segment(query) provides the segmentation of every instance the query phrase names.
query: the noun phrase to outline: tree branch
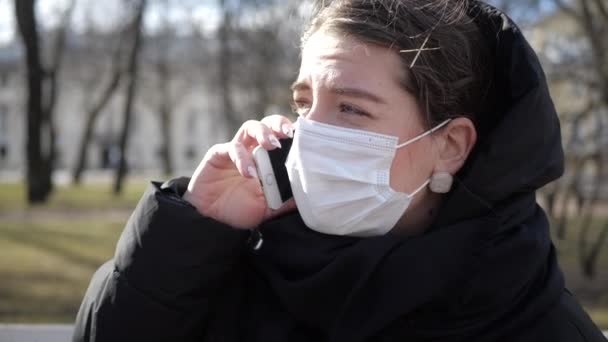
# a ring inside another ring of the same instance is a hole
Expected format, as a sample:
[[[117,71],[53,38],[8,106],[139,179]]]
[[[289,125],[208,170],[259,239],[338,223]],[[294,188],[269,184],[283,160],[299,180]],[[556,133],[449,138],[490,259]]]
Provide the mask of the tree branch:
[[[580,22],[582,20],[582,16],[572,7],[567,5],[563,0],[554,0],[554,2],[558,7],[560,10],[574,18],[576,20]]]
[[[83,172],[86,168],[87,155],[95,124],[99,115],[109,102],[119,87],[124,69],[122,58],[123,49],[126,43],[126,38],[132,25],[128,24],[123,27],[118,33],[118,41],[112,55],[110,63],[110,71],[111,75],[109,81],[102,90],[100,96],[87,108],[86,121],[85,121],[79,145],[78,156],[72,175],[72,182],[76,185],[80,184]]]
[[[128,65],[126,71],[127,82],[125,104],[124,102],[123,123],[119,143],[120,158],[118,167],[116,168],[115,179],[113,190],[116,196],[122,192],[123,180],[127,173],[127,158],[126,154],[134,105],[137,89],[137,85],[139,69],[139,56],[142,44],[143,32],[143,19],[146,7],[147,0],[139,0],[135,5],[135,18],[132,32],[133,36],[132,47],[128,59]]]
[[[75,5],[75,0],[71,0],[63,15],[53,43],[52,56],[49,67],[46,74],[49,83],[48,92],[43,98],[43,118],[49,128],[50,136],[50,151],[47,162],[51,168],[55,160],[56,152],[55,143],[56,145],[56,131],[53,119],[53,115],[56,104],[59,91],[59,87],[58,76],[61,70],[65,52],[67,32]]]
[[[608,106],[608,75],[607,68],[605,68],[605,63],[607,63],[604,48],[605,43],[602,30],[595,27],[595,22],[593,14],[589,5],[588,0],[581,0],[582,5],[583,19],[582,25],[586,32],[590,43],[593,56],[593,60],[595,67],[601,86],[602,96],[604,101]]]
[[[605,21],[608,21],[608,8],[605,3],[601,0],[594,0],[595,5],[597,6],[598,10],[604,18]]]

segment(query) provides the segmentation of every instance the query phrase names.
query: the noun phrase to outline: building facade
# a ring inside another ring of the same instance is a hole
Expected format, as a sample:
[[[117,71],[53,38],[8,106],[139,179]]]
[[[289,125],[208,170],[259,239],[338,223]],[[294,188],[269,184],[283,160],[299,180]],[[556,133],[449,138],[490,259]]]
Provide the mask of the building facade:
[[[220,95],[214,80],[217,72],[209,55],[200,53],[200,42],[194,43],[194,37],[182,37],[173,42],[169,60],[172,73],[168,88],[172,99],[171,153],[176,175],[190,174],[198,164],[206,151],[213,144],[226,141],[232,135],[220,113]],[[75,164],[88,110],[110,78],[110,52],[101,43],[99,49],[79,44],[78,37],[71,37],[66,54],[64,66],[60,75],[60,88],[54,119],[57,132],[57,149],[56,170],[72,171]],[[26,163],[26,101],[27,94],[23,51],[19,41],[0,47],[0,170],[24,174]],[[159,93],[156,55],[159,51],[153,41],[142,51],[138,91],[132,114],[131,129],[127,155],[130,172],[157,172],[161,169],[161,132],[167,127],[161,127],[158,110],[162,97]],[[87,169],[100,170],[115,168],[119,157],[118,143],[123,123],[125,85],[124,80],[111,101],[101,113],[96,123],[88,154]],[[235,108],[244,113],[252,93],[236,89]],[[269,104],[270,109],[278,106]]]

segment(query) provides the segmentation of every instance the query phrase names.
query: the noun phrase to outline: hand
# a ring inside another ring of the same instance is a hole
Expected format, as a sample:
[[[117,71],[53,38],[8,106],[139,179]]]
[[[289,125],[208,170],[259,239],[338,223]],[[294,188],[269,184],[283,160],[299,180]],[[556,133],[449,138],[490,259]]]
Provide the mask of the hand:
[[[251,120],[244,123],[230,142],[212,146],[207,152],[205,156],[193,174],[183,198],[195,206],[201,214],[229,225],[235,228],[248,229],[254,228],[267,219],[295,209],[295,203],[292,198],[276,211],[268,208],[258,179],[254,160],[252,154],[253,149],[259,145],[268,150],[279,148],[279,138],[287,138],[293,131],[293,126],[288,118],[278,115],[271,115],[259,121]]]

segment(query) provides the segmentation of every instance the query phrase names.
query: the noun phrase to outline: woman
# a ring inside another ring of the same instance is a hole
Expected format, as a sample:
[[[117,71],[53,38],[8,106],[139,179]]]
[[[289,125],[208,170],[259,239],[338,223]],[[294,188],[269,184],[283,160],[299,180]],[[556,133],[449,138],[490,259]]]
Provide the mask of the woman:
[[[381,0],[337,0],[320,10],[303,36],[301,72],[293,86],[294,106],[299,118],[295,124],[280,115],[244,123],[232,141],[211,147],[191,178],[151,184],[121,235],[114,259],[102,266],[93,278],[78,315],[74,341],[606,341],[566,288],[550,239],[547,218],[535,200],[535,190],[562,175],[563,161],[558,121],[540,65],[518,28],[501,12],[477,1]],[[291,136],[295,125],[295,138],[286,164],[295,198],[276,211],[268,209],[258,182],[251,152],[254,147],[281,148],[279,139]]]

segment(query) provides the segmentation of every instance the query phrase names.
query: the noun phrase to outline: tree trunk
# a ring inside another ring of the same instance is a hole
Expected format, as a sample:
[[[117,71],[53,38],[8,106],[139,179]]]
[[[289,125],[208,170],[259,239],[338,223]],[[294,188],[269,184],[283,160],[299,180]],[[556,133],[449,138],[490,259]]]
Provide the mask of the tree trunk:
[[[232,15],[226,0],[219,0],[220,7],[223,12],[223,18],[218,31],[218,39],[220,44],[218,58],[219,70],[219,80],[221,95],[221,113],[227,125],[228,131],[232,134],[237,130],[241,123],[234,110],[232,99],[231,75],[232,69],[232,52],[230,47],[231,33]]]
[[[159,60],[157,66],[157,70],[159,78],[159,84],[160,100],[158,104],[158,113],[160,121],[161,144],[160,149],[160,155],[162,167],[162,171],[165,176],[169,176],[173,173],[172,154],[171,155],[172,148],[171,144],[172,138],[172,124],[171,115],[173,104],[170,91],[171,77],[168,62],[169,64],[168,57],[162,51],[163,55]]]
[[[54,170],[57,152],[56,147],[57,134],[54,119],[54,114],[60,88],[59,81],[59,77],[63,63],[67,37],[66,37],[76,1],[71,0],[67,8],[62,17],[61,22],[56,32],[55,39],[52,48],[52,58],[46,74],[46,80],[48,83],[44,89],[46,90],[43,105],[43,117],[48,126],[49,135],[48,160],[49,174]]]
[[[601,249],[604,247],[608,237],[608,222],[605,222],[601,230],[596,239],[592,242],[592,246],[583,261],[582,269],[584,274],[591,278],[595,277],[596,272],[597,264]]]
[[[172,95],[172,86],[173,80],[172,69],[170,65],[170,58],[169,53],[171,40],[175,37],[169,23],[168,14],[170,11],[169,2],[166,0],[162,2],[163,7],[162,28],[158,37],[157,48],[158,54],[156,64],[157,81],[159,96],[159,100],[157,104],[157,111],[158,111],[161,140],[160,151],[159,150],[162,172],[165,177],[169,177],[173,174],[172,151],[172,113],[175,105],[175,101]]]
[[[590,0],[581,0],[582,16],[581,24],[586,32],[591,48],[593,60],[600,86],[601,87],[600,92],[604,105],[608,106],[608,59],[606,56],[606,48],[608,48],[605,35],[607,31],[608,24],[601,18],[593,16],[595,11],[591,8],[592,5]],[[597,9],[600,13],[604,14],[606,9],[600,1],[597,1],[598,8]]]
[[[271,28],[267,28],[258,33],[259,37],[256,37],[257,47],[252,47],[252,50],[255,51],[259,60],[259,68],[253,72],[256,80],[256,100],[254,107],[256,111],[255,114],[260,119],[269,114],[278,114],[276,113],[265,113],[271,100],[271,93],[272,85],[277,81],[270,76],[274,74],[274,69],[278,64],[276,51],[280,48],[277,36],[277,32]]]
[[[110,101],[120,84],[123,70],[121,61],[122,57],[122,48],[124,41],[124,31],[120,35],[118,43],[112,57],[112,74],[110,80],[96,103],[94,103],[88,111],[78,149],[78,158],[74,168],[72,177],[74,186],[80,184],[83,172],[85,171],[88,157],[88,151],[97,119],[102,111]],[[131,25],[135,25],[134,21]]]
[[[157,65],[158,83],[160,99],[158,103],[158,110],[161,138],[160,155],[162,172],[166,176],[170,176],[173,172],[172,156],[171,154],[172,148],[171,144],[172,138],[172,124],[171,115],[173,104],[170,92],[171,77],[168,62],[169,64],[168,58],[162,51],[163,56],[159,58]]]
[[[165,104],[161,104],[159,110],[160,119],[161,127],[161,134],[162,138],[160,154],[161,154],[162,166],[162,171],[165,176],[171,176],[173,172],[172,153],[171,154],[172,148],[172,133],[172,127],[171,112],[169,107]]]
[[[141,45],[143,25],[142,24],[147,0],[142,0],[137,4],[135,24],[133,27],[133,44],[130,52],[129,61],[127,69],[127,92],[125,102],[123,121],[123,125],[120,138],[119,147],[119,151],[120,155],[119,164],[116,170],[114,188],[114,193],[117,195],[121,193],[124,178],[127,173],[127,152],[131,121],[134,101],[136,96],[139,61],[138,57]]]
[[[584,275],[589,278],[593,278],[595,273],[597,257],[604,241],[606,232],[601,232],[599,238],[596,238],[589,249],[591,228],[593,224],[594,212],[595,207],[600,194],[603,171],[603,165],[604,161],[600,151],[591,159],[596,165],[596,173],[593,184],[591,193],[587,202],[581,211],[580,215],[579,232],[579,259]]]
[[[78,158],[73,171],[73,184],[79,185],[81,182],[82,175],[86,167],[86,165],[88,150],[92,137],[96,121],[101,112],[109,102],[119,85],[121,76],[121,72],[118,68],[114,72],[110,81],[96,104],[94,104],[87,114],[82,136],[79,143]]]
[[[27,129],[26,133],[27,141],[26,145],[27,155],[27,198],[30,203],[41,203],[46,201],[52,190],[52,186],[50,153],[44,155],[42,136],[50,137],[49,126],[45,121],[42,103],[42,84],[44,80],[44,73],[41,61],[39,39],[35,14],[35,0],[15,0],[14,4],[18,28],[25,47],[27,71],[27,87],[28,91],[27,108]]]

